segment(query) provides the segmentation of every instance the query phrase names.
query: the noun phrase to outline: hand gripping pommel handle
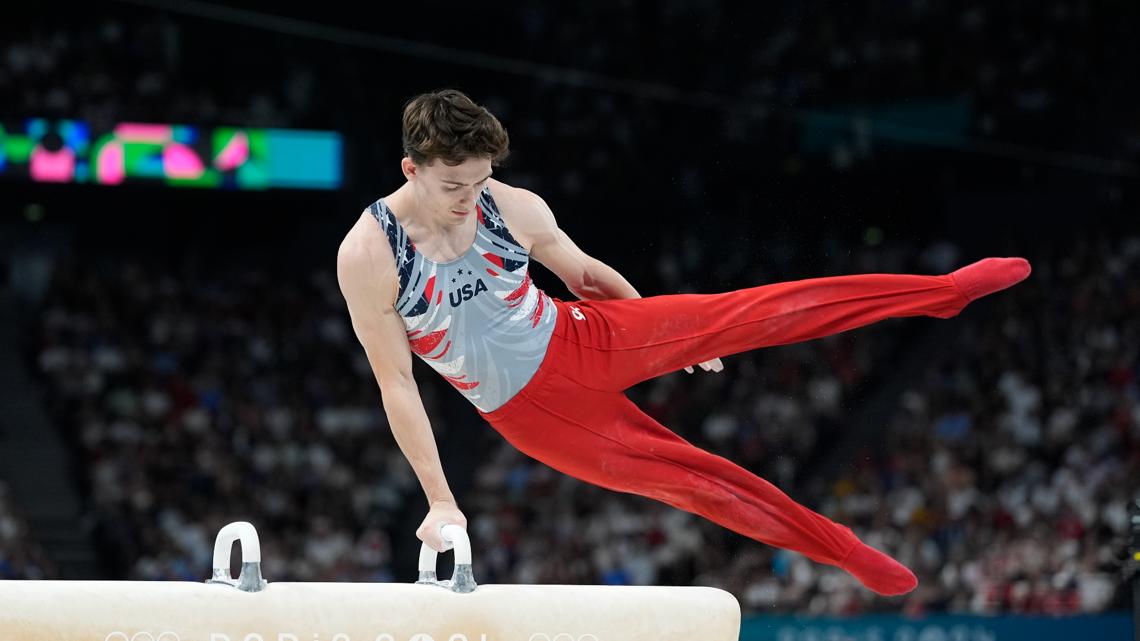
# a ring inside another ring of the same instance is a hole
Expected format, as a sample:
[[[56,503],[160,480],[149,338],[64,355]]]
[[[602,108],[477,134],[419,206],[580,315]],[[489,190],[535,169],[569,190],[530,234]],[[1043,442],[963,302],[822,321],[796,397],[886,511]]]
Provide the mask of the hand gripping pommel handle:
[[[209,584],[224,584],[246,592],[259,592],[268,585],[261,575],[261,559],[259,539],[255,528],[248,522],[240,521],[230,523],[222,528],[217,536],[214,548],[212,577],[205,582]],[[230,565],[232,546],[235,541],[241,541],[242,566],[238,578],[234,580],[230,571]]]
[[[473,577],[471,545],[466,530],[458,525],[446,524],[440,528],[441,537],[448,543],[453,544],[455,555],[453,576],[450,580],[439,581],[436,574],[438,553],[425,543],[422,544],[419,559],[419,578],[415,583],[443,587],[457,593],[468,593],[474,591],[477,585]]]

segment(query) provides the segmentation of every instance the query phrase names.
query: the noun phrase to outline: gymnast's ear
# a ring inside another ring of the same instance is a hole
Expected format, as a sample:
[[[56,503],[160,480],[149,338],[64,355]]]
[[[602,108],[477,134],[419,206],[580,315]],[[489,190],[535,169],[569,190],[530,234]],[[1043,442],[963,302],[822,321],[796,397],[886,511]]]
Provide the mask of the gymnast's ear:
[[[418,172],[419,168],[410,157],[405,156],[401,161],[401,170],[403,174],[408,181],[414,180]]]

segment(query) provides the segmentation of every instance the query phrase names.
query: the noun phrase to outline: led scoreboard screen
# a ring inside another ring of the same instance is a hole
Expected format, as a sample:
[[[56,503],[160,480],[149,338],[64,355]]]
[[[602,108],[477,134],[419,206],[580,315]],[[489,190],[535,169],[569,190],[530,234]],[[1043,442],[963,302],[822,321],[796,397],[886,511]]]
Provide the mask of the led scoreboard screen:
[[[162,184],[170,186],[236,190],[295,189],[338,189],[342,182],[342,137],[336,132],[324,131],[239,127],[208,127],[174,124],[118,123],[105,130],[95,131],[82,121],[31,118],[22,122],[0,121],[0,179],[52,183],[77,183],[103,185]]]

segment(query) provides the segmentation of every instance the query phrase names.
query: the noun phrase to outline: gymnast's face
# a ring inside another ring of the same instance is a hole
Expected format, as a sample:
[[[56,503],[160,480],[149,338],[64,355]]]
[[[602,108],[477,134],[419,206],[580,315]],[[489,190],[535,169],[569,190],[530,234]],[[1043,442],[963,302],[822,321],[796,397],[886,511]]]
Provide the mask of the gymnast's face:
[[[417,165],[406,157],[402,162],[405,175],[412,184],[417,204],[426,215],[439,222],[459,224],[475,212],[475,204],[492,172],[491,158],[470,158],[458,165],[451,166],[438,159],[424,165]]]

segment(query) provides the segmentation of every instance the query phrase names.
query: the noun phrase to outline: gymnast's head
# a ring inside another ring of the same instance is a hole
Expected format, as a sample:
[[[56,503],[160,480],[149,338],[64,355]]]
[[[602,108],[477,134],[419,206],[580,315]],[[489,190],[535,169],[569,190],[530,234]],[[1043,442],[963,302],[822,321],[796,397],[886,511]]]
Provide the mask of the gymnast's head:
[[[404,155],[401,168],[419,202],[441,213],[470,213],[494,166],[498,166],[509,155],[509,139],[506,131],[495,116],[461,92],[452,88],[418,95],[407,102],[403,112],[402,138]]]

